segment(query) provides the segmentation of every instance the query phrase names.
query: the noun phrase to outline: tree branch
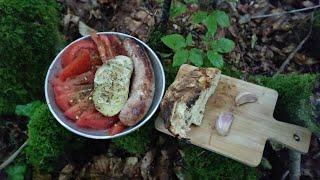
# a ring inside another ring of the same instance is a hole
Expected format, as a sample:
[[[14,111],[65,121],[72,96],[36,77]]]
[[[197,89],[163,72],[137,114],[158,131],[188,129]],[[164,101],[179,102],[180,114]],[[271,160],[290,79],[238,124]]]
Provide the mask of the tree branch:
[[[289,179],[292,180],[299,180],[300,178],[301,172],[300,168],[301,160],[301,156],[300,152],[294,151],[296,150],[289,150]]]
[[[18,155],[27,144],[27,141],[25,141],[19,148],[18,150],[14,152],[11,156],[0,165],[0,170],[4,169],[4,168],[10,164]]]
[[[304,44],[309,38],[311,36],[313,23],[313,12],[311,15],[310,22],[310,26],[308,34],[306,36],[299,44],[294,50],[294,51],[291,52],[287,58],[283,63],[275,75],[277,75],[283,72],[288,64],[289,64],[291,60],[297,52],[301,49]]]
[[[316,9],[320,7],[320,5],[315,5],[317,6],[308,7],[300,9],[296,9],[294,10],[288,11],[277,13],[262,15],[252,16],[251,19],[266,18],[266,17],[279,16],[281,15],[293,13],[305,11],[313,9]]]

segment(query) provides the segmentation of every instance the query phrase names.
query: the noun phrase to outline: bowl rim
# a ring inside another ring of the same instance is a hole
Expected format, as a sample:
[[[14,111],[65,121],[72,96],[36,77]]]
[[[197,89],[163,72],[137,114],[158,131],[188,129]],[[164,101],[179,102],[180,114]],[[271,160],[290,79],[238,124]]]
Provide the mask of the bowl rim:
[[[44,85],[46,102],[49,108],[49,109],[55,118],[63,127],[76,134],[87,138],[96,139],[111,139],[123,136],[135,131],[145,124],[145,123],[151,119],[151,118],[155,113],[159,107],[161,100],[157,101],[159,102],[154,102],[156,103],[155,108],[151,109],[150,113],[143,118],[144,120],[139,122],[139,123],[120,133],[112,136],[108,135],[103,136],[99,135],[93,135],[84,133],[72,128],[61,120],[55,111],[52,107],[49,101],[48,86],[50,85],[49,80],[51,72],[55,63],[59,58],[63,52],[73,44],[77,42],[87,38],[91,36],[92,35],[87,35],[73,41],[63,48],[55,57],[48,69],[47,72]],[[159,68],[160,75],[163,80],[163,82],[160,91],[160,100],[163,97],[165,89],[165,75],[162,63],[154,51],[145,43],[139,39],[130,35],[124,33],[108,31],[109,32],[97,32],[97,34],[111,34],[124,37],[131,38],[137,41],[146,49],[147,49],[148,54],[153,54],[151,55],[155,57],[154,59],[159,66],[160,70]]]

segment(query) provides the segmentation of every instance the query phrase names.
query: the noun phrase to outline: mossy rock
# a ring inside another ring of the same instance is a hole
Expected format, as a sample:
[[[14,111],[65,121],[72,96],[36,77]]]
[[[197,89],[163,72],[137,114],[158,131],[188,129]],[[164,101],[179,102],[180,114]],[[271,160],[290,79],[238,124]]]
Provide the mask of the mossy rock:
[[[64,152],[70,138],[71,134],[55,120],[46,104],[39,104],[33,107],[34,108],[29,115],[30,119],[28,125],[28,145],[26,148],[26,152],[27,162],[36,168],[44,172],[52,172],[56,168],[59,163],[60,158]]]
[[[13,113],[15,105],[29,102],[32,100],[43,98],[43,89],[45,74],[57,51],[57,46],[63,41],[59,32],[59,22],[58,3],[53,0],[0,0],[0,60],[0,73],[1,77],[0,96],[0,115]]]

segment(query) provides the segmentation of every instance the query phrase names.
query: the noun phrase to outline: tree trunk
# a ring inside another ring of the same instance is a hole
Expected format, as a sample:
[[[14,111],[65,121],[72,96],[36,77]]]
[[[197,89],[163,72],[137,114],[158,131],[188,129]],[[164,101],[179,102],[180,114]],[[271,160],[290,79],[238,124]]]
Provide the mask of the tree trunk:
[[[169,19],[170,15],[170,9],[172,1],[173,0],[164,0],[162,10],[161,24],[160,22],[161,29],[166,29]]]

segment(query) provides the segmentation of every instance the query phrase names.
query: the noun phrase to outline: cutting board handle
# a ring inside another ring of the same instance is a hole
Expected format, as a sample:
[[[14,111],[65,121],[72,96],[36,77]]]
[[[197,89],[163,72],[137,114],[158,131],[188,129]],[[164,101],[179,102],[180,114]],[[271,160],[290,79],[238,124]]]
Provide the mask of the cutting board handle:
[[[275,120],[274,120],[269,123],[268,134],[269,139],[276,141],[294,150],[296,150],[302,153],[306,153],[308,152],[311,136],[311,131],[306,128],[291,124]]]

